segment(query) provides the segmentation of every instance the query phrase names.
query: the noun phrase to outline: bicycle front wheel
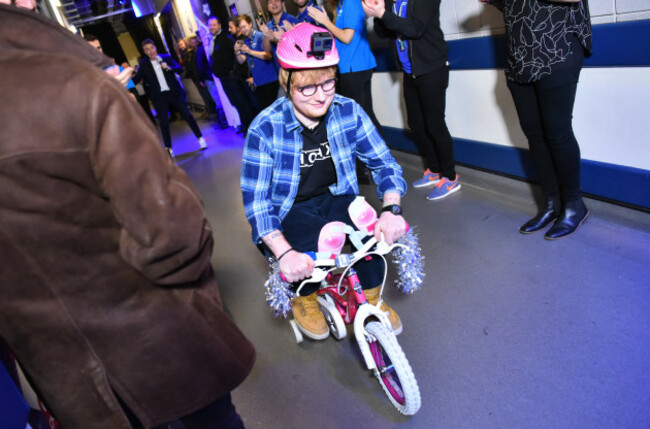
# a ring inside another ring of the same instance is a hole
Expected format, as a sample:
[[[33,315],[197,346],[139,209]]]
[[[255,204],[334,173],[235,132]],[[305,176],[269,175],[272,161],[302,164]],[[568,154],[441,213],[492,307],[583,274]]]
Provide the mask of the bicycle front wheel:
[[[379,322],[374,321],[368,323],[365,328],[372,338],[368,339],[369,345],[376,367],[374,374],[382,386],[388,397],[396,408],[404,415],[413,415],[419,410],[421,403],[421,397],[417,382],[410,366],[393,332]]]

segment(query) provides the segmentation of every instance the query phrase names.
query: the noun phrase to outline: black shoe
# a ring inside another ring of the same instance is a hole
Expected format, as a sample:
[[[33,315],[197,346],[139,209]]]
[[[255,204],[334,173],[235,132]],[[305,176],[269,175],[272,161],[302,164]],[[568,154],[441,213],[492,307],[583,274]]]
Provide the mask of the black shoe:
[[[545,201],[545,209],[539,213],[533,218],[520,227],[519,231],[524,234],[532,233],[540,230],[544,228],[560,216],[560,204],[558,199],[546,198]]]
[[[589,215],[589,212],[582,199],[566,202],[564,211],[562,215],[548,231],[545,235],[545,238],[549,240],[553,240],[568,236],[572,234],[585,222]]]

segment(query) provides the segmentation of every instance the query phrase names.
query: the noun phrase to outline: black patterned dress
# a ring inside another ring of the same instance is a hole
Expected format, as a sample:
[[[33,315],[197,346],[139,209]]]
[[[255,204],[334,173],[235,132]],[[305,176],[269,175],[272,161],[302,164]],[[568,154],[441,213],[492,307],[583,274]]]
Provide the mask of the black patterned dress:
[[[575,65],[576,61],[582,61],[583,55],[591,53],[591,25],[587,0],[582,0],[577,3],[556,3],[539,0],[504,0],[502,4],[506,29],[508,56],[508,67],[505,74],[508,79],[520,83],[531,83],[549,75],[556,70]]]

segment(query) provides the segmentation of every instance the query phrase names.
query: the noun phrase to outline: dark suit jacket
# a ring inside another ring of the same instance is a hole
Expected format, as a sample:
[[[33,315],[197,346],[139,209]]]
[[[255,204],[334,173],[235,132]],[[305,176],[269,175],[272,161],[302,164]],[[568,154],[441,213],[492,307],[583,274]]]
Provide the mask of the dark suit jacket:
[[[197,47],[195,58],[196,76],[199,81],[204,81],[209,80],[212,76],[210,65],[203,45],[202,44]]]
[[[210,64],[213,74],[217,77],[222,77],[232,72],[235,62],[234,47],[235,41],[228,35],[227,31],[222,31],[220,34],[214,37],[214,48],[211,56],[210,57]],[[205,47],[209,50],[209,45]]]
[[[161,91],[157,76],[149,58],[145,58],[140,62],[138,70],[133,80],[136,84],[142,79],[144,89],[154,104],[161,100]],[[185,92],[177,78],[177,74],[181,74],[183,70],[181,66],[177,63],[167,54],[159,54],[161,61],[166,63],[171,70],[162,70],[168,86],[174,96],[179,96],[185,98]]]

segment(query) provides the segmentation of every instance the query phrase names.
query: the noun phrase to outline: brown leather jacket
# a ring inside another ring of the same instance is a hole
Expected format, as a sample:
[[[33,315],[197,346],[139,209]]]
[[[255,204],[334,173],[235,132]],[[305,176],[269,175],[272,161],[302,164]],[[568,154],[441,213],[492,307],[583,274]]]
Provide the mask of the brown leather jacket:
[[[152,124],[126,90],[100,68],[111,61],[88,46],[85,41],[52,22],[27,11],[0,4],[0,336],[6,339],[52,412],[67,428],[125,428],[130,426],[116,398],[120,398],[147,427],[191,413],[222,397],[243,381],[254,363],[254,348],[224,312],[210,263],[213,236],[200,200],[188,177],[170,161]]]

